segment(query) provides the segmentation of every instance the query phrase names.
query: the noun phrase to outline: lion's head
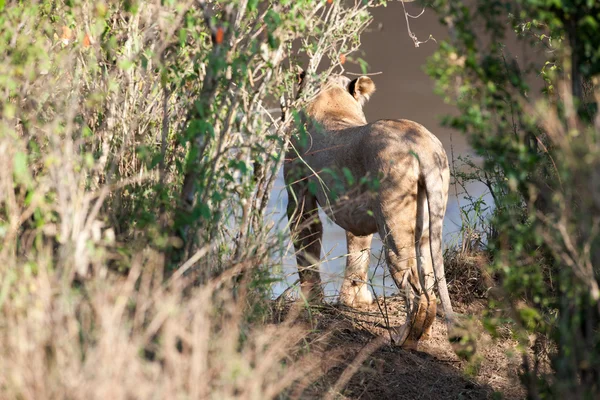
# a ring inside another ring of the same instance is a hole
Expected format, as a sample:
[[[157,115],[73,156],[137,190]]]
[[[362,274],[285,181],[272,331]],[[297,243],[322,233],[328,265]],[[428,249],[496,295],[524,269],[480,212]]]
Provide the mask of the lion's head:
[[[310,118],[322,125],[327,129],[341,129],[346,127],[366,124],[366,119],[362,107],[375,91],[375,85],[371,79],[366,76],[362,76],[353,80],[341,75],[335,75],[328,78],[319,93],[307,108],[307,113]]]

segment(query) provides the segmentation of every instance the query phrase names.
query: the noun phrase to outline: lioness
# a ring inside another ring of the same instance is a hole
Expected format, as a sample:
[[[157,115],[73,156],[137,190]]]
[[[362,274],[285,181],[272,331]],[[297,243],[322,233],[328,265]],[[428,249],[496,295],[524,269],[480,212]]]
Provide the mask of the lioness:
[[[407,120],[381,120],[368,124],[361,108],[375,90],[374,82],[366,75],[354,80],[341,76],[330,77],[303,113],[306,131],[294,137],[283,169],[288,191],[288,215],[297,256],[302,292],[308,299],[317,300],[323,297],[318,266],[321,249],[322,228],[317,209],[318,203],[333,221],[346,231],[348,254],[344,280],[340,293],[340,301],[350,307],[373,303],[372,296],[366,284],[372,235],[378,232],[384,243],[387,263],[396,285],[406,293],[408,316],[406,324],[393,335],[394,342],[413,347],[418,341],[429,337],[436,312],[436,298],[433,290],[436,280],[447,324],[449,329],[454,316],[445,279],[442,251],[442,226],[448,197],[449,175],[447,156],[439,140],[420,124]],[[415,294],[414,302],[409,294],[411,286]],[[369,182],[380,182],[378,187]]]

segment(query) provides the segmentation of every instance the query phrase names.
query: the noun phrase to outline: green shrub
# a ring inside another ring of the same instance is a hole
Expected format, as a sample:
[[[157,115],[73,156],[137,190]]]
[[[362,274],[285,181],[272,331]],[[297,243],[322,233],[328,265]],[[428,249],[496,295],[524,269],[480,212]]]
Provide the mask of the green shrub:
[[[600,294],[598,290],[600,251],[598,231],[600,197],[596,185],[600,162],[598,148],[600,128],[597,106],[599,92],[597,76],[600,71],[600,30],[596,29],[600,21],[600,4],[592,1],[502,1],[480,2],[472,8],[454,1],[435,0],[433,6],[450,30],[450,40],[442,43],[426,69],[436,82],[438,92],[459,109],[459,114],[445,119],[446,124],[465,133],[484,162],[483,173],[495,200],[492,237],[488,244],[492,253],[494,270],[500,274],[505,296],[512,308],[511,316],[518,329],[517,334],[526,349],[532,333],[540,340],[545,337],[552,341],[550,356],[553,371],[551,375],[541,375],[538,362],[546,356],[536,344],[533,363],[524,353],[524,380],[531,398],[597,398],[600,392],[600,360],[598,356],[600,317]],[[518,57],[511,53],[508,45],[519,38],[525,57]]]

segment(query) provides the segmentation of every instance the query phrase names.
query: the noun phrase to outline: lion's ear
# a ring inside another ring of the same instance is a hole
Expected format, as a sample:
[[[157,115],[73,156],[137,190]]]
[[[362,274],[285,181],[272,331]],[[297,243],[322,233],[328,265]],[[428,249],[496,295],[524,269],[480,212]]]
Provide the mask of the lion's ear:
[[[374,83],[368,76],[362,76],[352,81],[351,81],[348,88],[351,95],[362,105],[370,98],[371,94],[375,92],[376,88]]]

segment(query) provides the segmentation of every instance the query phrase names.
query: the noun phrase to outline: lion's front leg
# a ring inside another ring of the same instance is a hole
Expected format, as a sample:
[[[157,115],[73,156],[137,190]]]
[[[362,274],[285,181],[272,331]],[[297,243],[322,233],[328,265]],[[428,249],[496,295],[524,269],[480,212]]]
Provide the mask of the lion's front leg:
[[[373,300],[372,294],[369,290],[367,283],[372,235],[362,236],[356,236],[346,230],[347,247],[348,251],[344,281],[341,288],[339,299],[341,303],[351,307],[354,307],[372,304]]]
[[[288,187],[288,203],[287,212],[290,223],[291,237],[293,241],[295,250],[302,293],[309,302],[318,302],[322,301],[324,297],[320,277],[319,268],[323,228],[319,217],[317,204],[315,198],[306,192],[294,191]]]

